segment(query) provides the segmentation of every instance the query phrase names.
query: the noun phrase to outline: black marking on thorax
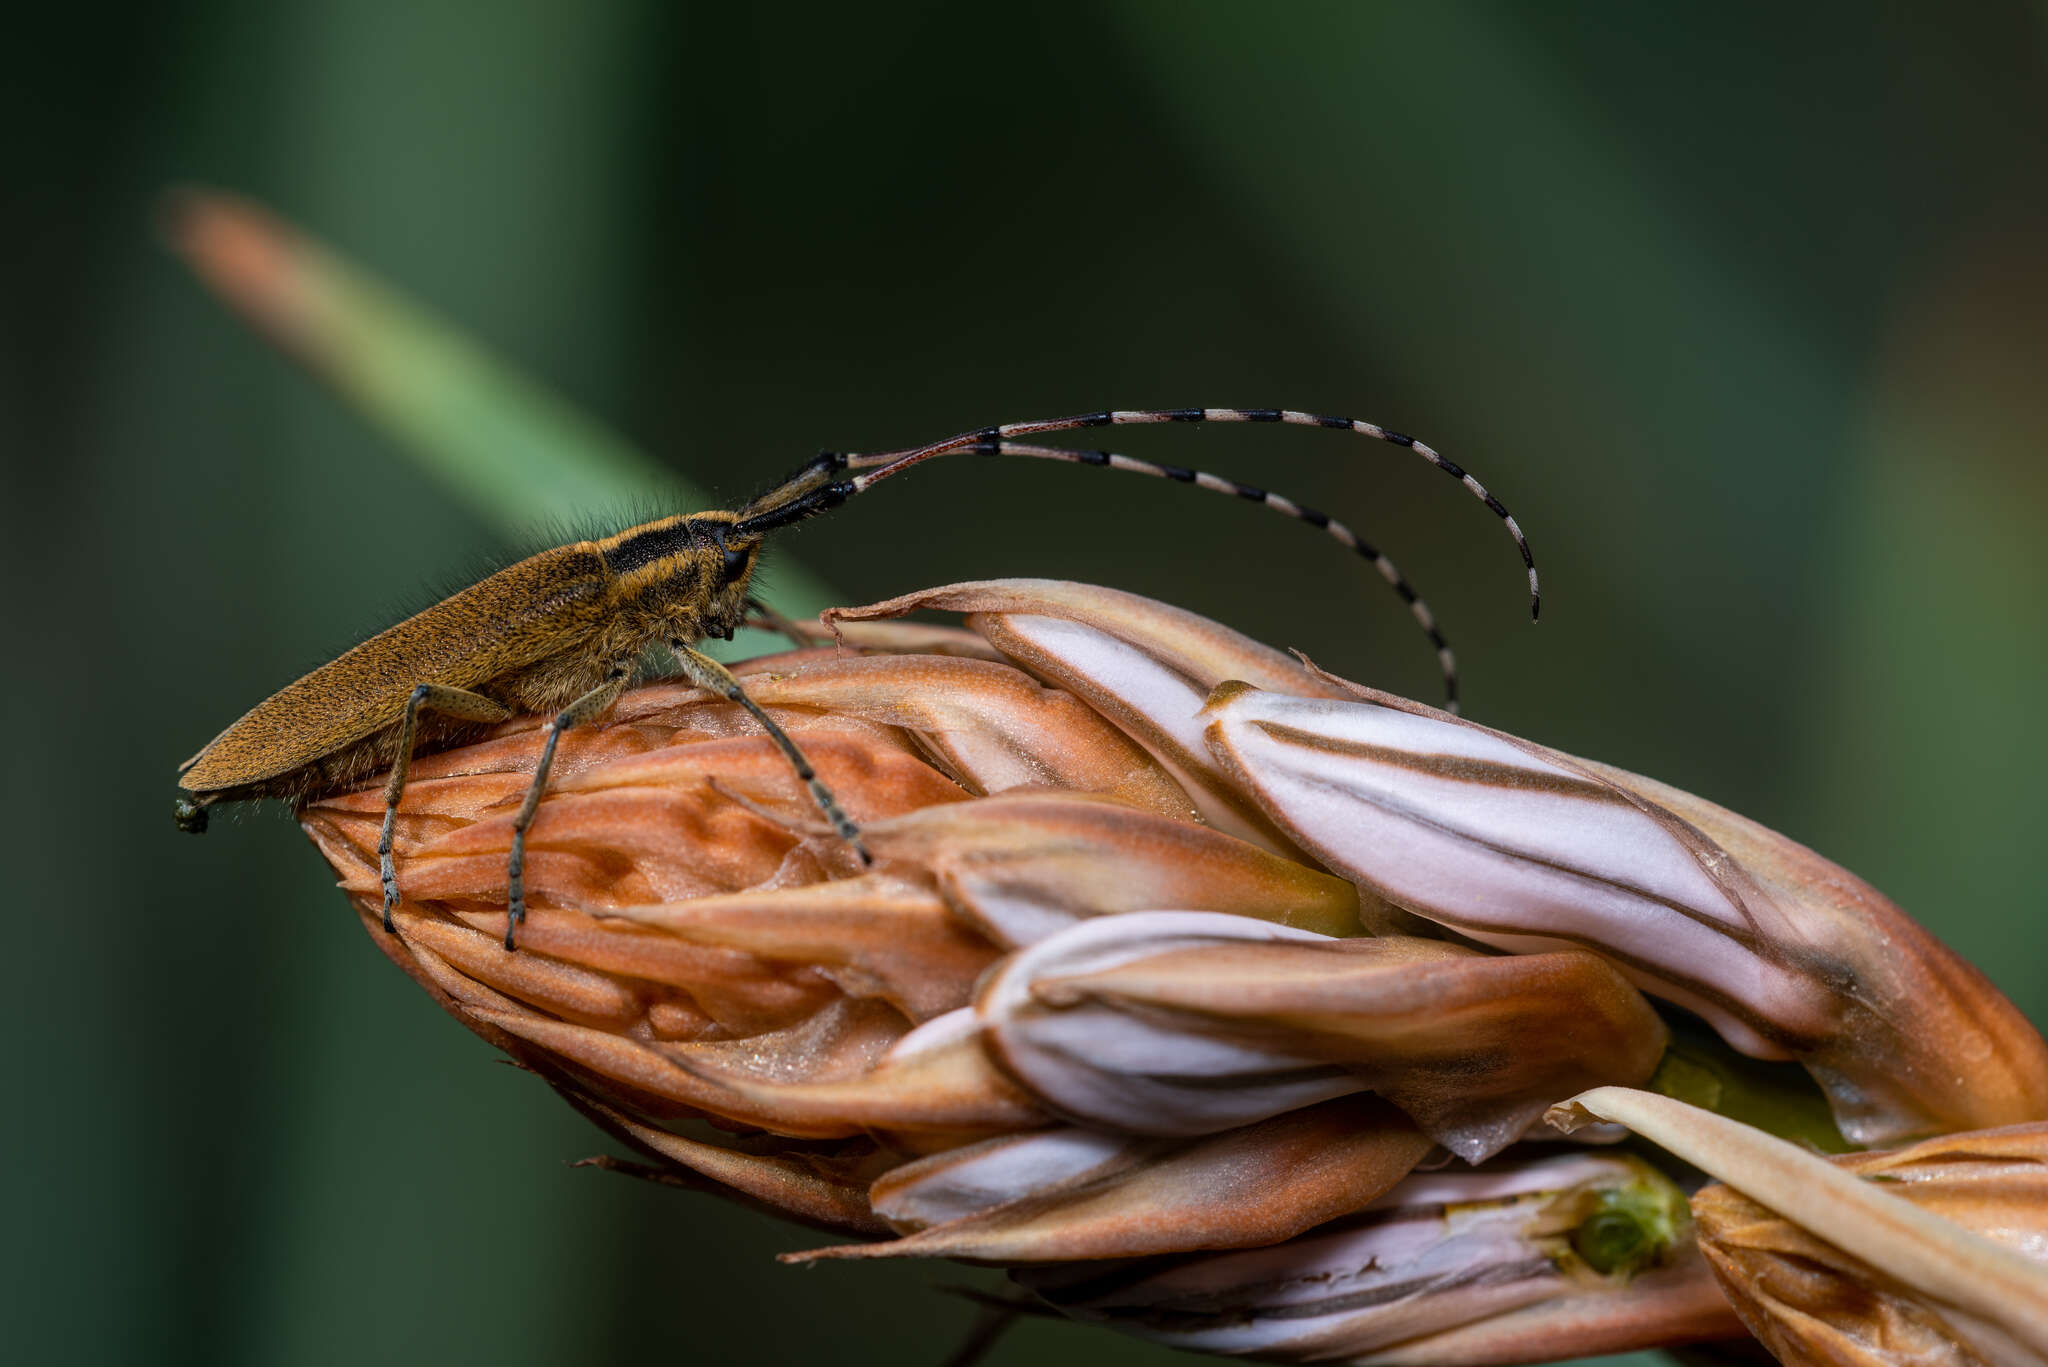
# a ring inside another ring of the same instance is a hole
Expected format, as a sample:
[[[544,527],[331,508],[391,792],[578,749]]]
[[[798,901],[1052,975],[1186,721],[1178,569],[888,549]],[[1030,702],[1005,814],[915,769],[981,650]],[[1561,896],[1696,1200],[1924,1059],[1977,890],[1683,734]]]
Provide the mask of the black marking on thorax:
[[[615,575],[624,576],[667,557],[717,544],[717,533],[709,530],[711,524],[686,519],[667,525],[659,525],[626,537],[603,552],[606,565]]]

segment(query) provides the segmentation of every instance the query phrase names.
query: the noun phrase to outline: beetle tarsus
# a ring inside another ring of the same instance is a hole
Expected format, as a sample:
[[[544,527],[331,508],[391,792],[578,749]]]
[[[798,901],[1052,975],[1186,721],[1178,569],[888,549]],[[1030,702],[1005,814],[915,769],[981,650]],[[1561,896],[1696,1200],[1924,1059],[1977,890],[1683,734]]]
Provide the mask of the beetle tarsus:
[[[524,831],[515,831],[513,851],[509,867],[507,919],[503,945],[508,952],[516,950],[516,929],[526,916],[523,882]]]
[[[399,891],[392,856],[388,848],[380,850],[380,876],[382,891],[382,926],[385,933],[395,934],[394,912],[399,900]]]

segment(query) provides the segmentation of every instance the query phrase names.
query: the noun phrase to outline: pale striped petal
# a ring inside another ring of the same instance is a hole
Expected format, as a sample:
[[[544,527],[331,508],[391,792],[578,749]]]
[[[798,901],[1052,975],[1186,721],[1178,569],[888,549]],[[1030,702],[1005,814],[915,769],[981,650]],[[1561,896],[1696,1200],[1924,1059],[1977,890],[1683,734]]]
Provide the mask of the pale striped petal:
[[[874,1207],[899,1224],[906,1210],[959,1212],[897,1240],[785,1254],[785,1261],[843,1258],[955,1257],[1003,1264],[1139,1257],[1272,1244],[1366,1206],[1407,1174],[1433,1146],[1393,1108],[1369,1098],[1346,1098],[1276,1116],[1240,1129],[1189,1141],[1116,1141],[1075,1129],[1019,1140],[1004,1139],[920,1160],[877,1180]],[[978,1209],[965,1208],[976,1198],[988,1202]]]
[[[942,1152],[899,1167],[875,1181],[869,1195],[872,1210],[900,1232],[909,1233],[959,1220],[1030,1197],[1060,1192],[1122,1172],[1156,1149],[1156,1143],[1135,1136],[1065,1127],[1044,1131],[1004,1136]]]
[[[1015,1278],[1068,1314],[1186,1350],[1283,1361],[1350,1360],[1440,1364],[1529,1361],[1734,1335],[1740,1327],[1685,1238],[1684,1197],[1646,1165],[1627,1156],[1580,1154],[1410,1177],[1364,1211],[1271,1247],[1158,1262],[1075,1264],[1013,1272]]]
[[[1189,1031],[1183,1021],[1155,1021],[1091,1003],[1044,1003],[1038,996],[1040,981],[1107,969],[1180,949],[1266,941],[1327,942],[1311,933],[1243,918],[1191,912],[1144,912],[1086,922],[1012,955],[982,987],[975,1009],[983,1027],[983,1046],[1055,1113],[1088,1125],[1152,1135],[1195,1135],[1225,1130],[1281,1112],[1364,1089],[1364,1084],[1337,1066],[1276,1048]]]
[[[1078,926],[1004,962],[976,1001],[987,1048],[1055,1111],[1089,1124],[1148,1134],[1188,1136],[1241,1125],[1324,1097],[1371,1089],[1404,1110],[1433,1138],[1469,1160],[1484,1159],[1517,1139],[1553,1101],[1587,1079],[1642,1081],[1654,1070],[1668,1036],[1652,1009],[1602,959],[1582,952],[1502,957],[1406,936],[1346,940],[1273,933],[1240,917],[1150,911]]]
[[[1293,657],[1189,611],[1125,591],[1071,581],[1019,578],[960,583],[923,590],[864,607],[829,610],[822,619],[837,630],[840,623],[867,623],[925,609],[973,614],[1024,614],[1086,623],[1138,648],[1206,692],[1220,682],[1233,679],[1303,696],[1349,696],[1346,690]]]
[[[1045,580],[1007,580],[946,586],[865,607],[827,613],[826,621],[863,620],[929,608],[969,613],[969,623],[1002,652],[1033,673],[1068,690],[1125,731],[1180,783],[1204,822],[1284,854],[1294,853],[1291,842],[1225,781],[1203,743],[1199,715],[1209,690],[1225,679],[1248,678],[1309,693],[1329,691],[1295,660],[1199,617],[1137,596],[1091,586]]]
[[[1516,951],[1582,944],[1613,958],[1641,983],[1696,1009],[1749,1053],[1786,1058],[1789,1044],[1823,1028],[1825,994],[1812,980],[1770,962],[1745,943],[1761,933],[1738,885],[1715,874],[1676,832],[1615,789],[1476,727],[1362,702],[1296,698],[1250,690],[1223,690],[1210,709],[1210,742],[1269,811],[1328,864],[1399,904],[1474,937]],[[1784,928],[1768,906],[1772,930]]]
[[[1843,1133],[1862,1144],[1945,1129],[2009,1123],[2048,1114],[2048,1045],[1988,983],[1867,885],[1794,843],[1698,799],[1381,694],[1345,701],[1291,697],[1227,684],[1211,699],[1208,738],[1214,752],[1281,827],[1325,864],[1397,904],[1470,936],[1518,953],[1571,943],[1611,957],[1638,985],[1699,1012],[1736,1048],[1761,1058],[1799,1058],[1828,1092]]]
[[[1229,783],[1203,745],[1201,711],[1208,689],[1127,643],[1087,624],[1056,617],[1009,614],[982,618],[978,625],[997,647],[1035,672],[1081,697],[1129,733],[1190,795],[1199,818],[1220,830],[1260,844],[1282,855],[1298,855],[1295,845]]]
[[[1346,881],[1207,827],[1079,794],[1016,794],[932,807],[868,828],[867,841],[884,865],[930,878],[953,912],[991,941],[1006,948],[1029,944],[1091,917],[1163,907],[1225,912],[1340,936],[1360,933],[1358,895]]]
[[[973,794],[986,795],[1027,787],[1098,793],[1178,820],[1192,813],[1190,797],[1142,749],[1072,694],[1044,687],[1010,665],[953,657],[850,656],[840,659],[810,660],[798,669],[746,675],[747,689],[761,705],[806,707],[910,731],[924,742],[926,753]]]

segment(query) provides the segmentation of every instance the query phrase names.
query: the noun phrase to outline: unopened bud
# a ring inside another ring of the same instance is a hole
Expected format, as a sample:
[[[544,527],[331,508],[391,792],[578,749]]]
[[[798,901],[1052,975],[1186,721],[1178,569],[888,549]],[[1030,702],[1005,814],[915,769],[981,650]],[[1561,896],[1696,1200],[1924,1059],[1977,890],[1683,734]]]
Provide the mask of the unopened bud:
[[[1761,1058],[1798,1058],[1828,1093],[1843,1133],[1862,1144],[1949,1128],[1973,1128],[2039,1117],[2048,1106],[2048,1045],[1994,987],[1869,886],[1788,839],[1689,795],[1366,689],[1354,700],[1297,697],[1226,684],[1209,703],[1209,744],[1269,816],[1325,864],[1394,903],[1471,937],[1518,953],[1571,943],[1611,958],[1640,987],[1699,1012],[1737,1049]]]
[[[1157,1263],[1079,1263],[1012,1274],[1068,1314],[1183,1349],[1272,1360],[1423,1364],[1439,1367],[1536,1361],[1729,1336],[1738,1326],[1689,1243],[1684,1197],[1644,1162],[1624,1155],[1577,1154],[1413,1175],[1364,1210],[1275,1246]]]
[[[1085,1124],[1143,1135],[1209,1134],[1353,1091],[1373,1090],[1407,1111],[1428,1134],[1469,1160],[1483,1159],[1514,1141],[1574,1079],[1641,1081],[1654,1069],[1668,1036],[1648,1004],[1600,958],[1580,951],[1495,957],[1440,942],[1397,937],[1338,940],[1238,917],[1186,912],[1142,912],[1082,924],[1006,960],[983,986],[976,1004],[988,1050],[1051,1110]]]

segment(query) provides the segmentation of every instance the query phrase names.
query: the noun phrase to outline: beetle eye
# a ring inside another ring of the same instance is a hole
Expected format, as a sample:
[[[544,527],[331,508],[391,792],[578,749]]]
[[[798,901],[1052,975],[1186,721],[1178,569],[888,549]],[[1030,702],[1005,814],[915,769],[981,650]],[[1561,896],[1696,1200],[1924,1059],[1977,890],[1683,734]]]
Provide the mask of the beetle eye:
[[[723,549],[723,561],[721,569],[722,582],[729,584],[740,578],[747,570],[752,558],[751,549],[737,549],[726,545]]]

